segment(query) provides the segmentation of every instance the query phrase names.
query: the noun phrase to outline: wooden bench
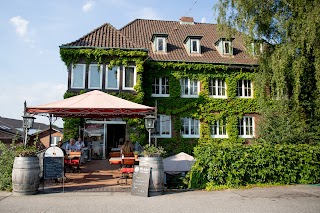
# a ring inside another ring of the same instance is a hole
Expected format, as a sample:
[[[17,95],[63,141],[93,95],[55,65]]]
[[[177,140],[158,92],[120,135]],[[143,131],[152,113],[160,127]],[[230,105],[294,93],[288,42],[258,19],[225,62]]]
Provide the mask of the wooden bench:
[[[79,172],[80,171],[79,164],[80,166],[80,162],[81,152],[71,152],[65,157],[64,161],[65,165],[67,168],[71,168],[73,172],[75,170]]]

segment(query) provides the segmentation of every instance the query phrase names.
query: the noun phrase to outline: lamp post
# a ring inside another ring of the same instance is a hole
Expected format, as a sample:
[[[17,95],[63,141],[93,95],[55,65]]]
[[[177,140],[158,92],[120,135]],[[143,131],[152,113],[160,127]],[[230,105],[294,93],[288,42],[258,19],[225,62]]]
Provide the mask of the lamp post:
[[[151,146],[151,130],[155,128],[154,127],[156,117],[152,115],[146,115],[148,116],[144,117],[145,121],[145,127],[149,133],[149,146]]]
[[[25,147],[27,145],[27,141],[28,131],[31,127],[32,129],[33,123],[35,118],[34,117],[29,115],[30,114],[25,114],[23,117],[22,115],[23,119],[23,126],[22,126],[25,132],[24,143]]]

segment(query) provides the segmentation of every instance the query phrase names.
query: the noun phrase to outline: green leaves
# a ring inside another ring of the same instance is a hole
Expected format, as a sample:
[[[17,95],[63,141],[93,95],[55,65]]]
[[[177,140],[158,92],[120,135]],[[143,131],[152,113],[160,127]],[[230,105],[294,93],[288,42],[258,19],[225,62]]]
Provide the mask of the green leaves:
[[[251,184],[263,184],[270,183],[274,184],[311,183],[320,183],[320,145],[313,146],[304,144],[294,145],[281,145],[259,144],[246,145],[236,144],[207,144],[197,146],[194,151],[196,162],[192,168],[189,175],[189,187],[194,188],[204,188],[206,184],[208,188],[214,188],[214,186],[245,186]]]

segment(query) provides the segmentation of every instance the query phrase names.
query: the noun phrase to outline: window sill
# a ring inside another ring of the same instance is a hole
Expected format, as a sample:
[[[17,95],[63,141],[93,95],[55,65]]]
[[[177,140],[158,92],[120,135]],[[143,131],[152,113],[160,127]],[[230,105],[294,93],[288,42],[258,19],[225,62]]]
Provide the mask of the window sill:
[[[252,135],[238,135],[239,138],[254,138],[254,136]]]
[[[213,96],[209,95],[210,98],[225,99],[227,99],[227,96]]]
[[[226,135],[211,135],[211,138],[228,138],[228,136]]]
[[[183,135],[182,133],[182,137],[185,138],[198,138],[201,136],[197,135]]]
[[[168,94],[151,94],[151,97],[170,97],[170,95]]]
[[[197,98],[200,96],[198,95],[187,95],[189,96],[185,95],[179,96],[182,98]]]

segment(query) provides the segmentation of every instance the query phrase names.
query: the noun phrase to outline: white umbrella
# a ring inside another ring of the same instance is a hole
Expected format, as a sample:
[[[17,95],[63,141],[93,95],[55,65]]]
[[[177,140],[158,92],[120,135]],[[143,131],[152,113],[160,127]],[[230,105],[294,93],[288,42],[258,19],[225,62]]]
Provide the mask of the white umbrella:
[[[178,173],[190,171],[192,165],[193,165],[195,161],[194,157],[183,152],[180,153],[163,159],[164,168],[164,172],[170,174],[176,174]]]

